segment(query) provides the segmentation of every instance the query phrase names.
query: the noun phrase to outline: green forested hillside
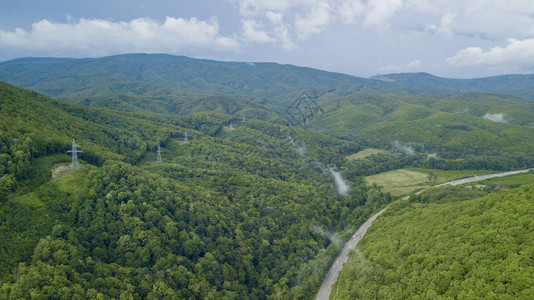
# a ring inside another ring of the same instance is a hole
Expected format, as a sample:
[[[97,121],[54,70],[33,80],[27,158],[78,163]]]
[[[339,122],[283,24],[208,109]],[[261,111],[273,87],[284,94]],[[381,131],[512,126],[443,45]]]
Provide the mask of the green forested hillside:
[[[383,80],[389,83],[417,94],[454,94],[470,92],[479,92],[512,95],[534,99],[534,91],[532,88],[534,81],[534,75],[530,74],[521,75],[517,74],[502,75],[483,78],[465,79],[458,79],[438,77],[427,73],[402,73],[400,74],[389,74],[377,76],[374,79]]]
[[[481,197],[479,192],[470,191],[462,187],[432,190],[416,198],[394,204],[373,225],[356,251],[352,253],[332,291],[331,299],[529,299],[534,297],[534,280],[531,275],[534,271],[534,237],[532,233],[534,226],[532,215],[534,211],[534,185],[530,185]]]
[[[345,139],[356,140],[370,147],[391,148],[395,141],[429,152],[436,152],[443,157],[463,158],[472,154],[480,155],[513,153],[518,154],[532,153],[534,133],[530,127],[534,113],[534,103],[524,99],[510,96],[499,96],[476,93],[438,97],[425,97],[396,94],[361,93],[343,97],[334,98],[319,102],[324,111],[323,117],[312,119],[310,127]],[[499,122],[485,118],[485,114],[502,114],[505,122]]]
[[[423,167],[431,174],[437,170],[507,170],[534,167],[534,102],[514,96],[475,92],[446,94],[414,91],[391,83],[279,64],[218,62],[165,55],[134,54],[92,59],[27,58],[0,63],[0,78],[49,96],[0,82],[0,299],[48,298],[53,299],[311,299],[344,242],[361,223],[393,199],[378,186],[367,186],[362,176],[408,167]],[[447,269],[449,261],[462,258],[446,251],[450,248],[469,256],[479,252],[483,261],[496,258],[479,245],[463,243],[457,248],[446,246],[443,239],[427,245],[408,240],[399,257],[382,249],[400,250],[400,236],[386,248],[373,240],[371,231],[365,256],[386,265],[363,272],[377,277],[360,279],[372,281],[362,296],[350,286],[356,267],[349,267],[338,291],[340,297],[356,296],[365,298],[396,293],[408,297],[423,281],[431,299],[435,294],[468,299],[467,290],[482,284],[475,277],[486,275],[466,259],[463,269]],[[483,227],[500,224],[500,203],[518,203],[530,197],[531,186],[518,190],[469,201],[482,193],[451,190],[423,195],[413,207],[400,203],[389,209],[383,221],[378,220],[376,234],[382,234],[381,226],[398,226],[399,234],[425,234],[424,243],[441,237],[439,215],[455,223],[454,232],[468,235],[474,228],[500,234],[501,228]],[[82,169],[70,171],[68,154],[73,138],[81,148]],[[516,241],[494,235],[510,245],[499,259],[514,261],[524,256]],[[530,292],[510,279],[493,291],[497,297],[508,293],[509,287],[530,297]],[[443,256],[410,256],[420,247],[426,251],[444,251]],[[521,206],[516,207],[510,220],[525,220]],[[480,288],[474,296],[493,297],[488,290]],[[516,227],[515,223],[503,223],[502,232]],[[159,144],[164,162],[155,162]],[[393,259],[403,268],[391,270]],[[426,278],[435,269],[444,274]],[[403,227],[405,222],[420,232]],[[422,226],[423,219],[433,226]],[[462,241],[473,239],[451,236]]]
[[[4,192],[0,209],[0,298],[15,299],[38,297],[61,299],[110,298],[228,298],[253,299],[278,298],[295,299],[312,297],[338,251],[340,243],[372,213],[390,201],[392,197],[368,186],[359,177],[346,182],[352,187],[345,197],[340,196],[328,167],[344,170],[345,156],[360,149],[358,144],[302,129],[256,120],[239,121],[223,112],[199,112],[181,117],[137,112],[120,112],[65,103],[2,83],[0,87],[2,122],[2,179],[13,183]],[[67,170],[51,178],[52,170],[67,165],[69,158],[64,152],[69,149],[73,136],[81,147],[82,168],[78,171]],[[163,163],[155,163],[157,143],[162,145]],[[189,142],[183,142],[183,130],[189,130]],[[233,119],[234,129],[227,128]]]
[[[106,159],[118,159],[134,163],[144,157],[147,151],[154,149],[158,143],[174,136],[182,135],[183,129],[179,126],[170,124],[164,120],[151,121],[144,118],[122,115],[101,109],[92,109],[61,102],[39,94],[11,86],[0,81],[0,114],[2,121],[0,125],[1,169],[0,173],[3,184],[0,199],[5,200],[6,195],[17,182],[27,179],[31,176],[32,161],[39,157],[66,152],[72,143],[72,138],[77,138],[79,144],[83,145],[84,151],[84,159],[91,163],[99,165]]]
[[[101,95],[121,94],[154,97],[202,94],[245,95],[275,99],[293,99],[304,90],[308,90],[311,94],[321,95],[325,93],[340,95],[361,90],[400,91],[402,90],[387,83],[313,69],[273,63],[254,63],[222,62],[159,54],[130,54],[92,59],[23,58],[0,63],[0,80],[52,96],[61,98],[80,97],[90,98]]]

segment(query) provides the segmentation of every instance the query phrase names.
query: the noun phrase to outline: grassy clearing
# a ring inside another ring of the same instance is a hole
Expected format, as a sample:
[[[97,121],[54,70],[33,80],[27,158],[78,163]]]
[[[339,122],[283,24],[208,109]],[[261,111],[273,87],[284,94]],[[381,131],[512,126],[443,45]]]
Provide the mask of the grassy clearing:
[[[482,170],[441,170],[417,168],[411,168],[409,169],[399,169],[365,177],[368,184],[376,183],[378,185],[383,186],[385,191],[390,192],[393,196],[397,196],[409,193],[418,190],[430,187],[433,185],[457,179],[493,173],[496,171]],[[433,173],[436,177],[431,183],[429,180],[429,174]]]
[[[11,199],[11,202],[18,204],[27,209],[32,210],[40,210],[47,207],[47,202],[50,201],[48,195],[52,193],[59,193],[67,195],[73,194],[76,190],[80,190],[84,187],[89,171],[97,167],[94,166],[83,164],[80,170],[73,171],[69,168],[65,170],[56,178],[51,180],[32,190],[24,189],[29,192],[19,194]]]
[[[87,176],[90,170],[96,168],[96,167],[89,165],[82,165],[82,169],[75,171],[70,171],[70,170],[59,178],[51,181],[50,184],[55,184],[60,191],[70,194],[74,193],[77,190],[81,190],[85,185],[86,179],[87,181]]]
[[[376,184],[384,187],[384,190],[391,193],[392,195],[396,196],[408,193],[415,190],[429,187],[430,185],[428,181],[428,174],[418,171],[403,169],[399,169],[365,177],[368,184]]]
[[[369,156],[376,154],[383,153],[387,152],[387,151],[379,149],[372,148],[368,148],[350,155],[345,158],[348,160],[352,160],[363,159]]]

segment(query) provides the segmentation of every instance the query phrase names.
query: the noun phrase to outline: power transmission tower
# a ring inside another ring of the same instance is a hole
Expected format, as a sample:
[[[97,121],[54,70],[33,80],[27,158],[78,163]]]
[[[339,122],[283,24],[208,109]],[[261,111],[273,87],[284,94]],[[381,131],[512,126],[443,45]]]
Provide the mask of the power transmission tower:
[[[185,130],[184,135],[184,142],[187,142],[188,140],[188,135],[187,130]]]
[[[157,162],[160,163],[162,162],[161,151],[160,145],[158,143],[157,158]]]
[[[246,118],[244,114],[242,116],[242,122],[245,122],[246,120]]]
[[[75,140],[73,137],[72,150],[67,151],[67,153],[72,153],[72,158],[71,169],[73,170],[77,170],[81,167],[80,166],[78,159],[78,153],[83,153],[83,151],[78,150],[79,145],[76,145]]]

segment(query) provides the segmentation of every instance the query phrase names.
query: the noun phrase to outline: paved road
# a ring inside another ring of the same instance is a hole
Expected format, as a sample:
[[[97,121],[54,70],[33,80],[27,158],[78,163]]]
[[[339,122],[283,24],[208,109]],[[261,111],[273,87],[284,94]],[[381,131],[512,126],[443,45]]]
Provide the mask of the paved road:
[[[432,188],[439,187],[447,185],[451,185],[453,186],[471,182],[479,181],[492,178],[503,177],[517,174],[526,173],[533,169],[525,169],[521,170],[518,170],[498,173],[471,177],[452,181],[436,185],[437,186],[429,187]],[[417,196],[428,189],[424,189],[422,190],[415,193]],[[403,198],[403,200],[407,200],[411,196],[407,196]]]
[[[354,248],[365,234],[367,230],[375,219],[386,210],[385,208],[366,221],[354,234],[350,240],[346,244],[327,274],[315,299],[318,300],[327,300],[331,291],[331,289],[336,280],[343,265],[348,259],[349,251]],[[523,169],[525,170],[520,170],[498,173],[471,177],[452,181],[444,183],[431,187],[431,188],[444,186],[447,185],[457,185],[493,178],[501,177],[523,173],[526,173],[534,169]],[[416,192],[417,195],[426,190],[426,189]],[[407,200],[411,196],[407,196],[402,199]]]
[[[348,259],[348,255],[351,249],[355,248],[355,247],[363,236],[364,236],[367,230],[375,219],[387,209],[385,208],[379,212],[371,217],[354,233],[351,239],[347,242],[339,255],[334,263],[331,267],[325,278],[315,299],[318,300],[327,300],[331,291],[331,289],[337,278],[342,268],[342,266]]]

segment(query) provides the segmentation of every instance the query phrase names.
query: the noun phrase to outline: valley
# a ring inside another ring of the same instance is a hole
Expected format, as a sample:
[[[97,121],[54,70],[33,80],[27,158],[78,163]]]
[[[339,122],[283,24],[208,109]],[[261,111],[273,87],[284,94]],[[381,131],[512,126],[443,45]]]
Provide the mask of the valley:
[[[50,298],[55,299],[326,299],[320,287],[331,266],[345,264],[334,271],[330,299],[412,298],[525,297],[532,295],[532,284],[526,276],[531,271],[531,208],[534,159],[534,108],[528,75],[471,80],[448,80],[424,74],[385,74],[388,80],[368,79],[301,67],[271,63],[223,62],[160,54],[131,54],[88,59],[26,58],[0,62],[0,102],[0,299]],[[80,170],[70,169],[73,137],[80,148]],[[454,180],[463,180],[459,186],[440,186]],[[466,178],[475,176],[482,181],[470,184]],[[525,170],[513,176],[513,170]]]

